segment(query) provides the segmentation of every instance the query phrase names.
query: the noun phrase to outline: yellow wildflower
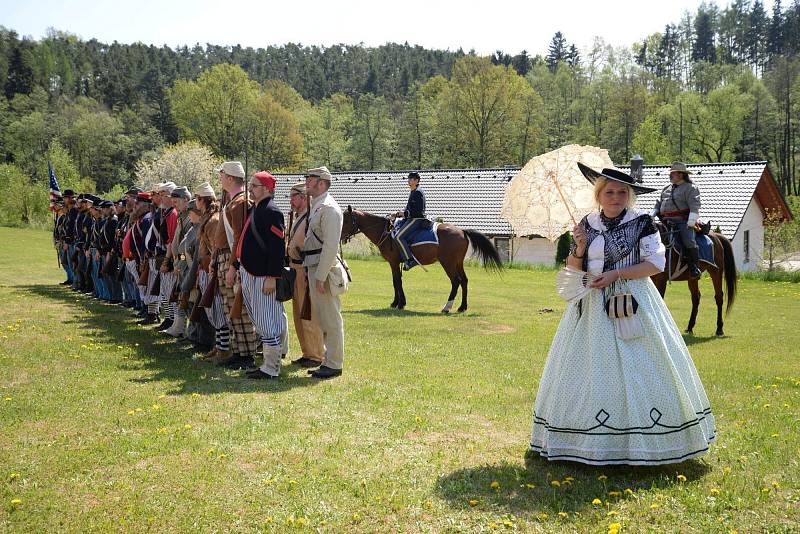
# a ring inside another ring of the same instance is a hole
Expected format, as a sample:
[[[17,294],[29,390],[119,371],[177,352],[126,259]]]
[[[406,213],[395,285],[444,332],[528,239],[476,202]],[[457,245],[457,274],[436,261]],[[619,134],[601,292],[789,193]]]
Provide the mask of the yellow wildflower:
[[[601,481],[605,481],[608,477],[605,475],[602,474],[597,477],[597,480]]]
[[[188,430],[192,428],[192,425],[187,423],[187,424],[184,425],[184,429]]]
[[[307,518],[301,516],[296,519],[296,524],[302,527],[305,526],[307,526],[309,522]]]
[[[528,489],[535,489],[536,486],[534,484],[526,483],[525,486]]]
[[[678,476],[677,474],[677,480],[680,482],[686,482],[687,478],[683,475],[679,474]]]
[[[160,405],[156,404],[153,404],[151,407],[153,411],[156,411],[160,409]]]
[[[507,519],[503,521],[503,525],[510,528],[514,526],[514,524],[511,520]]]
[[[771,434],[772,439],[773,438],[775,438],[779,437],[779,434],[778,433],[775,433]]]
[[[5,396],[4,401],[12,401],[13,399],[13,398],[9,396],[10,397],[6,397]]]
[[[22,504],[22,500],[17,498],[10,500],[10,504],[12,508],[16,508]]]
[[[142,412],[143,410],[142,408],[138,407],[135,410],[135,412]]]
[[[568,513],[561,511],[563,512],[558,512],[559,517],[564,518],[568,517]]]
[[[496,523],[492,522],[493,523],[489,523],[488,528],[492,529],[490,530],[495,530],[499,528],[499,527]]]
[[[717,488],[713,488],[710,490],[710,494],[713,496],[717,496],[720,494],[720,490]]]
[[[130,410],[126,413],[128,413],[128,415],[134,415],[135,413],[135,411],[134,410]]]
[[[354,512],[352,515],[353,522],[354,521],[359,521],[361,518],[360,514],[358,512]]]
[[[654,503],[650,505],[650,508],[654,510],[659,508],[660,506],[659,504],[655,503]]]
[[[592,505],[596,505],[597,506],[602,505],[602,501],[598,498],[596,498],[592,500]]]
[[[772,484],[773,488],[778,489],[781,487],[777,481],[773,481]]]
[[[612,491],[608,492],[608,495],[613,497],[617,497],[621,495],[621,492],[617,491]]]
[[[494,480],[490,483],[490,488],[494,490],[499,490],[500,488],[500,484],[498,481]]]
[[[472,499],[468,501],[468,502],[471,507],[474,507],[478,505],[479,501],[474,499]]]
[[[269,516],[264,519],[265,523],[273,523],[274,520],[272,516]]]
[[[10,473],[9,477],[8,478],[9,482],[16,480],[20,478],[20,474],[18,473]]]
[[[195,392],[194,392],[190,395],[193,397],[199,397],[200,395],[199,393]]]
[[[613,529],[618,530],[621,528],[621,523],[617,522],[616,522],[609,524],[609,529]]]
[[[629,495],[633,495],[634,493],[632,489],[630,488],[626,488],[624,491],[625,494]]]
[[[220,454],[219,454],[218,458],[221,459],[225,459],[227,457],[226,454],[222,453]]]
[[[564,481],[567,482],[571,482],[575,480],[573,479],[575,478],[567,476],[569,477],[565,477]]]
[[[560,481],[558,480],[552,480],[550,484],[554,487],[560,487],[561,485]]]
[[[609,511],[607,514],[608,517],[614,517],[618,515],[618,512],[616,511]]]

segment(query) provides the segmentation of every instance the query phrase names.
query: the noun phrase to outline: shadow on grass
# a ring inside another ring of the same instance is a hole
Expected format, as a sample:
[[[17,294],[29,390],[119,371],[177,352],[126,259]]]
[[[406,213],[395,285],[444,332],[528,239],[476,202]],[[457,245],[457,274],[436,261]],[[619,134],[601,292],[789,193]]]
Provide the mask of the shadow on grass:
[[[689,346],[709,342],[714,340],[723,339],[728,336],[718,336],[714,335],[704,336],[698,336],[695,334],[691,334],[683,333],[682,336],[686,345]]]
[[[599,508],[591,503],[596,498],[609,502],[612,509],[615,502],[635,497],[639,490],[654,490],[665,489],[678,484],[689,484],[704,477],[711,469],[703,460],[696,459],[677,464],[661,466],[593,466],[570,462],[551,462],[538,456],[528,454],[523,465],[504,462],[497,464],[460,469],[439,478],[435,487],[437,494],[455,507],[467,509],[476,503],[478,508],[500,509],[518,516],[531,516],[542,513],[553,516],[563,511],[584,513]],[[687,479],[682,482],[677,479],[679,473]],[[551,483],[555,480],[560,481],[557,487]],[[601,505],[600,510],[606,511],[605,505]],[[495,480],[500,486],[492,487]]]
[[[197,393],[201,394],[269,392],[281,392],[297,387],[317,385],[318,380],[307,377],[303,368],[301,377],[293,373],[300,368],[292,366],[285,368],[279,380],[252,380],[244,378],[243,371],[231,371],[203,362],[193,360],[192,355],[196,352],[190,344],[158,333],[151,327],[139,326],[129,309],[102,303],[85,294],[74,292],[64,286],[31,285],[15,287],[17,291],[36,295],[82,308],[91,313],[78,313],[75,317],[64,322],[66,332],[77,330],[105,342],[134,349],[131,357],[120,364],[123,370],[149,371],[148,377],[131,379],[140,383],[162,381],[175,382],[179,384],[170,394],[176,395]]]
[[[406,309],[399,310],[394,308],[387,307],[385,308],[371,309],[351,310],[343,311],[343,315],[355,314],[362,315],[368,315],[374,317],[396,317],[401,318],[405,317],[424,316],[431,317],[447,315],[440,312],[434,312],[418,311]]]

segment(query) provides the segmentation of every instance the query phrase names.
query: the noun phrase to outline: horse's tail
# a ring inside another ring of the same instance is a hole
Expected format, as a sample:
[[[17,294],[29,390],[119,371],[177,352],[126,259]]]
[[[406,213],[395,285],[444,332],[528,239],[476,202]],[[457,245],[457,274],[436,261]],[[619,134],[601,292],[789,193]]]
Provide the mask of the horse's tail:
[[[490,270],[499,271],[503,269],[502,261],[496,248],[490,240],[483,234],[475,230],[464,229],[464,233],[468,238],[473,249],[481,259],[483,267]]]
[[[737,272],[732,244],[724,235],[718,234],[717,236],[721,244],[723,251],[723,257],[724,263],[723,268],[726,286],[727,300],[726,311],[726,315],[730,313],[735,300],[737,289]]]

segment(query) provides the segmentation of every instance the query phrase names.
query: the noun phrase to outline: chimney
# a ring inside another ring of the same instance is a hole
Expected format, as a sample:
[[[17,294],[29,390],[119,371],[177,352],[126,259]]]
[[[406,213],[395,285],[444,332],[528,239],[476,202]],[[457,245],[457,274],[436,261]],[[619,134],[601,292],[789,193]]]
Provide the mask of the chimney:
[[[643,182],[643,166],[644,162],[642,158],[639,154],[635,154],[630,161],[630,174],[638,184]]]

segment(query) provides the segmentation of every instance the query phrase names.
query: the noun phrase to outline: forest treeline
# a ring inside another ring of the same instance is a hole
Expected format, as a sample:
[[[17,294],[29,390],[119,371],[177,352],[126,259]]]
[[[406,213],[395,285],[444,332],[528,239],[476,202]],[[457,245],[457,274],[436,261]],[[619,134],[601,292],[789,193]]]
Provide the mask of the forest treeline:
[[[5,81],[0,99],[0,187],[14,193],[0,203],[0,223],[30,223],[46,215],[47,161],[52,161],[62,186],[113,193],[136,181],[138,171],[188,142],[205,146],[215,158],[245,160],[250,170],[292,171],[324,163],[334,170],[487,167],[523,164],[532,156],[568,143],[584,143],[608,148],[613,161],[623,165],[636,153],[648,163],[754,160],[769,160],[784,195],[800,195],[798,127],[800,123],[800,0],[785,7],[777,0],[768,13],[761,1],[737,0],[722,8],[708,3],[630,47],[613,48],[598,37],[588,49],[580,50],[557,31],[545,55],[499,51],[482,58],[473,52],[433,50],[407,44],[310,46],[291,44],[258,48],[207,44],[174,48],[142,44],[101,43],[52,29],[40,40],[21,37],[14,30],[0,27],[0,79]]]

